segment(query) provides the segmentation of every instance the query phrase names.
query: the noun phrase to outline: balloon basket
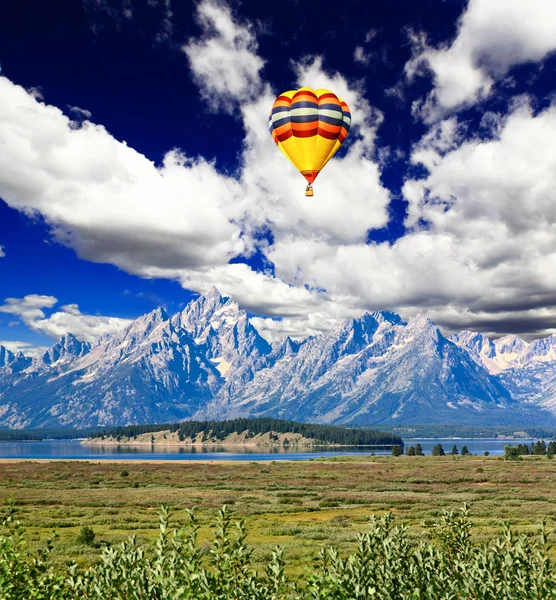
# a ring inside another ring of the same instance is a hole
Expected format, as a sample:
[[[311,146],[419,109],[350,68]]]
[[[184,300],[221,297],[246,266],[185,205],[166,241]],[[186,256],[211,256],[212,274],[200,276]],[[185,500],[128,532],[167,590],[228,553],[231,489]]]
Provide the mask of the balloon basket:
[[[313,189],[311,185],[308,185],[306,189],[306,197],[312,197],[314,194]]]

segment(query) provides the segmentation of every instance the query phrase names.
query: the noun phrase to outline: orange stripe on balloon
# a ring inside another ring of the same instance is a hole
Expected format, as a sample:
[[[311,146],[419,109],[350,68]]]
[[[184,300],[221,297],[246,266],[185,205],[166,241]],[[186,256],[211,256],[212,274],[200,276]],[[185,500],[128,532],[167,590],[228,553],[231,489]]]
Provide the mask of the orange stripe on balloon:
[[[341,125],[334,125],[327,123],[323,121],[319,121],[318,126],[320,131],[320,129],[322,129],[330,133],[334,133],[338,135],[342,127]]]
[[[291,127],[293,131],[305,131],[313,129],[316,129],[318,126],[318,121],[316,118],[314,121],[306,123],[291,123]]]

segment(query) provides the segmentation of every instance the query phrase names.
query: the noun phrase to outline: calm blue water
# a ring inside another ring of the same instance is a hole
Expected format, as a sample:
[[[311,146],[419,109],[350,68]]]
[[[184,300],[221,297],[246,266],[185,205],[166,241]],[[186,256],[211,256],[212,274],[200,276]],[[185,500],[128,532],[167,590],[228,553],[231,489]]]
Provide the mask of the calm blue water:
[[[51,440],[39,442],[0,442],[0,458],[59,459],[111,459],[130,460],[139,459],[162,460],[229,460],[233,461],[296,460],[306,460],[319,457],[370,455],[374,451],[376,455],[389,455],[391,450],[380,447],[348,447],[340,449],[328,450],[323,448],[314,450],[290,448],[236,448],[232,450],[219,446],[198,448],[170,447],[94,446],[83,445],[77,440]],[[446,453],[450,452],[455,442],[459,451],[466,444],[471,453],[483,454],[486,450],[492,455],[503,454],[505,444],[529,443],[533,440],[522,440],[516,441],[467,439],[457,440],[445,439],[427,440],[405,439],[405,447],[420,443],[426,454],[430,454],[434,445],[441,442]]]

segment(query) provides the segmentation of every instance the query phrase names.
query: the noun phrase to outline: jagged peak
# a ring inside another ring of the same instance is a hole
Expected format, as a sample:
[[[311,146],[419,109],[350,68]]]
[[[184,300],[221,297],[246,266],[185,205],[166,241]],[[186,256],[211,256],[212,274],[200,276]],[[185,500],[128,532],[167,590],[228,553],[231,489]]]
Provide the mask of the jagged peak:
[[[413,328],[420,328],[429,329],[433,328],[438,330],[438,326],[423,313],[419,313],[408,321],[408,326],[411,326]]]
[[[65,357],[79,357],[89,352],[91,348],[91,343],[79,340],[75,335],[70,332],[67,332],[61,336],[58,341],[54,344],[43,354],[39,360],[47,364],[51,364]]]
[[[493,341],[496,348],[499,353],[514,352],[519,352],[523,350],[530,345],[517,335],[511,334],[499,338]]]
[[[217,287],[213,285],[207,292],[201,295],[201,297],[203,297],[208,300],[211,300],[222,301],[228,297],[223,296]]]
[[[157,308],[139,317],[133,321],[128,325],[127,330],[128,331],[135,329],[140,328],[147,325],[156,324],[169,320],[169,315],[164,307],[157,307]]]
[[[366,312],[362,317],[369,317],[379,322],[387,322],[396,325],[400,324],[401,325],[406,324],[404,320],[397,313],[385,310],[377,310],[379,311]]]
[[[458,341],[462,342],[465,341],[469,341],[478,339],[481,340],[488,339],[481,333],[477,331],[467,330],[463,330],[449,337],[449,339],[453,341]]]
[[[13,353],[4,346],[0,344],[0,368],[7,365],[14,360],[15,357]]]

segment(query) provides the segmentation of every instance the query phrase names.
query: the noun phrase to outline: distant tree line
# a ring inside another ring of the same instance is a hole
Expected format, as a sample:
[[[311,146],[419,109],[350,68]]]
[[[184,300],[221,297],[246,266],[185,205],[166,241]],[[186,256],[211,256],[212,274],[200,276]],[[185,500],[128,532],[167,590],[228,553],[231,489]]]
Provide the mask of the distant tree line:
[[[72,439],[85,438],[101,434],[102,428],[74,429],[58,429],[0,429],[0,442],[29,441],[38,441],[50,439]]]
[[[396,433],[405,438],[487,438],[495,439],[501,437],[514,436],[518,432],[522,437],[526,437],[537,439],[549,439],[556,438],[556,428],[523,425],[517,426],[487,426],[418,424],[416,425],[391,425],[379,425],[369,426],[361,425],[362,428],[370,428],[380,431],[388,431]]]
[[[416,445],[407,447],[405,454],[408,456],[424,456],[425,454],[421,445],[418,442]],[[432,456],[445,456],[446,453],[441,443],[434,445],[432,452]],[[401,456],[403,453],[403,448],[398,445],[394,445],[392,449],[392,456]],[[466,445],[464,445],[461,450],[461,455],[471,455]],[[451,451],[451,455],[459,455],[460,453],[455,443]],[[488,456],[490,452],[483,453]]]
[[[348,428],[324,425],[309,424],[270,418],[241,418],[233,420],[217,421],[188,421],[170,424],[142,425],[132,425],[107,429],[100,432],[101,436],[136,438],[137,436],[166,430],[177,433],[181,441],[198,436],[209,437],[219,441],[234,433],[242,433],[247,431],[249,436],[268,433],[281,434],[288,433],[299,434],[305,438],[326,443],[344,445],[387,446],[398,445],[403,448],[403,441],[399,435],[388,432]]]
[[[541,440],[536,442],[532,442],[529,447],[526,443],[515,445],[508,445],[504,447],[505,458],[508,460],[515,460],[519,457],[529,455],[546,456],[551,460],[556,452],[556,441],[549,441],[548,446],[544,440]]]

